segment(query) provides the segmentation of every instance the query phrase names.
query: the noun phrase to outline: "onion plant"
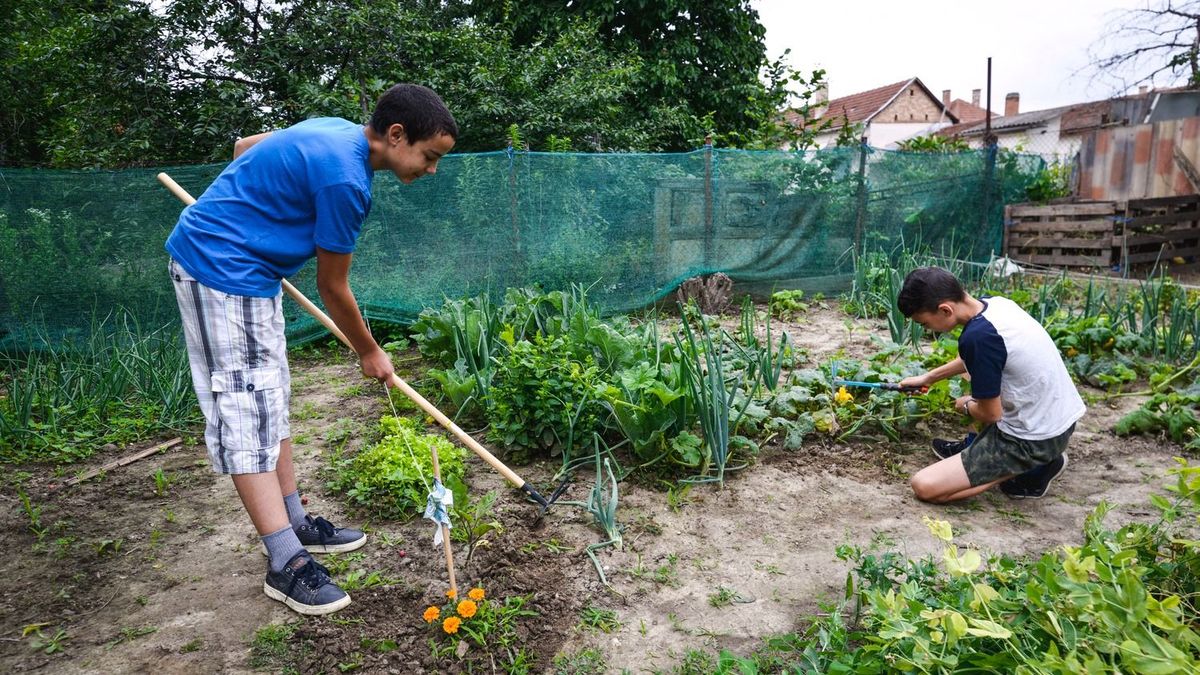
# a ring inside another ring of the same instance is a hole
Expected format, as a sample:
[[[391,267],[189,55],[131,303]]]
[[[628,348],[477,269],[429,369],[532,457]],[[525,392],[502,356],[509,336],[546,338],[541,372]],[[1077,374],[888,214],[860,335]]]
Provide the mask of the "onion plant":
[[[8,396],[0,400],[0,457],[11,459],[71,460],[87,456],[94,448],[107,442],[124,443],[167,431],[178,431],[198,420],[199,413],[191,386],[189,366],[177,325],[146,330],[124,314],[93,319],[89,334],[79,339],[54,339],[42,332],[34,351],[0,354],[0,379]]]
[[[621,551],[623,543],[621,528],[617,522],[616,515],[619,503],[619,492],[618,481],[614,473],[608,456],[602,456],[599,435],[594,435],[594,444],[595,481],[585,507],[608,539],[603,542],[592,544],[586,547],[586,552],[593,563],[604,586],[609,585],[602,566],[595,555],[595,551],[612,545]]]
[[[682,338],[677,334],[674,339],[681,354],[680,365],[681,378],[702,430],[707,452],[703,454],[699,474],[691,482],[718,482],[723,486],[725,472],[741,467],[729,467],[731,428],[736,427],[758,388],[755,386],[740,410],[735,413],[731,422],[731,412],[737,391],[743,379],[740,375],[730,382],[726,380],[724,364],[706,321],[701,314],[700,319],[700,340],[698,341],[687,319],[682,324]]]
[[[756,334],[757,324],[755,308],[752,298],[748,295],[744,297],[741,309],[741,320],[739,332],[739,340],[732,342],[747,364],[746,379],[752,382],[761,382],[765,389],[772,392],[777,389],[785,360],[789,353],[790,339],[786,332],[782,331],[777,350],[775,347],[771,330],[771,315],[769,310],[766,314],[765,325],[766,343],[761,344]]]

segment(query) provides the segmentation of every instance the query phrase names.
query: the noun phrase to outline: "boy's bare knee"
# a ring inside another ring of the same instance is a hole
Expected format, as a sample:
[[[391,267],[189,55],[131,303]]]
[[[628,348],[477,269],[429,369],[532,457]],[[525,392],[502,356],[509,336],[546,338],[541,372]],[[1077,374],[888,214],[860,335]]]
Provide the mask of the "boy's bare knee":
[[[911,479],[910,484],[915,496],[922,501],[936,503],[940,501],[940,495],[936,481],[931,480],[923,470],[914,475]]]

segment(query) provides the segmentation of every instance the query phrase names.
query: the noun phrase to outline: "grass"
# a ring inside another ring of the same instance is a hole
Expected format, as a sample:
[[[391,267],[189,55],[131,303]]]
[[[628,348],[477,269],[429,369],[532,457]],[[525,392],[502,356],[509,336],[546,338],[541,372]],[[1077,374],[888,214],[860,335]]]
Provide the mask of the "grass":
[[[580,620],[579,627],[585,630],[609,634],[619,629],[623,624],[619,620],[615,610],[604,609],[588,605],[580,610]]]
[[[144,626],[140,627],[122,627],[119,636],[105,645],[109,650],[124,642],[131,641],[134,639],[157,632],[158,628],[154,626]]]
[[[608,668],[605,654],[597,648],[587,648],[566,654],[562,654],[555,657],[552,666],[554,675],[603,675],[608,672]]]
[[[738,596],[737,591],[720,585],[716,590],[708,596],[708,602],[712,607],[720,608],[732,605]]]
[[[274,623],[261,627],[256,631],[250,646],[250,667],[257,669],[269,669],[273,671],[295,671],[294,664],[302,663],[304,655],[312,648],[306,643],[299,645],[292,645],[292,639],[297,627],[297,623],[278,624]]]
[[[191,653],[199,651],[204,647],[204,640],[201,638],[196,638],[181,646],[180,653]]]

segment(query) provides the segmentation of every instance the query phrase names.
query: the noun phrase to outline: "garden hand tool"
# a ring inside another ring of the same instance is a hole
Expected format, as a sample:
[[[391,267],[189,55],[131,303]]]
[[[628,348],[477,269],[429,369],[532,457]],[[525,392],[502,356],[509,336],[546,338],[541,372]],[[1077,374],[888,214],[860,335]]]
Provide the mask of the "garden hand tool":
[[[896,383],[876,383],[836,379],[833,382],[833,386],[850,386],[872,388],[876,388],[889,391],[898,391],[906,393],[928,393],[928,387],[906,386],[902,386]]]
[[[832,383],[833,387],[849,386],[871,388],[875,388],[888,391],[898,391],[911,394],[918,393],[928,393],[928,387],[905,386],[895,383],[878,383],[840,379],[837,376],[837,361],[832,364],[831,371]]]
[[[539,522],[552,504],[561,496],[565,483],[553,492],[550,499],[545,498],[531,485],[510,469],[398,376],[393,374],[388,384],[401,390],[404,394],[478,456],[507,480],[525,493],[541,507],[534,523]],[[348,340],[332,320],[288,281],[283,278],[282,287],[288,294],[344,344],[353,349]],[[195,204],[195,199],[165,173],[159,173],[157,179],[187,205]],[[434,464],[436,472],[438,465],[435,457]]]

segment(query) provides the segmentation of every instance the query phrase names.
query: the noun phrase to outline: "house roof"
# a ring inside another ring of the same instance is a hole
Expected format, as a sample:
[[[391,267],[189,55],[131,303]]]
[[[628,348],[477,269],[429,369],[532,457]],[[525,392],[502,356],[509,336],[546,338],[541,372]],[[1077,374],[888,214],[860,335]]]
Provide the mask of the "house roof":
[[[1062,106],[1059,107],[1027,112],[1009,116],[994,117],[991,122],[992,132],[1014,131],[1043,125],[1070,110],[1076,106]],[[953,135],[966,136],[981,135],[986,131],[985,119],[966,125],[954,125],[960,129],[949,127],[940,131],[944,135],[949,135],[953,130]]]
[[[967,123],[984,120],[987,116],[987,110],[981,107],[960,98],[950,103],[949,108],[950,113],[958,119],[959,123]],[[993,119],[999,115],[993,112],[992,115]]]
[[[862,123],[867,124],[910,85],[915,83],[941,109],[945,112],[950,121],[957,122],[958,118],[942,104],[916,76],[908,79],[866,91],[830,100],[826,105],[826,109],[818,120],[834,119],[834,124],[830,129],[838,129],[844,126],[843,119],[850,124]],[[800,123],[799,115],[790,110],[784,116],[793,123]]]
[[[1156,111],[1155,101],[1164,101],[1167,97],[1190,93],[1174,89],[1161,89],[1155,91],[1022,113],[1017,115],[993,118],[991,126],[994,133],[1002,133],[1040,126],[1061,117],[1059,131],[1062,135],[1079,134],[1106,126],[1136,124],[1152,119]],[[983,120],[959,124],[941,129],[936,133],[948,137],[982,135],[986,129]],[[1183,106],[1181,110],[1184,116],[1193,110],[1200,110],[1200,92],[1191,92],[1195,97],[1191,107]]]

